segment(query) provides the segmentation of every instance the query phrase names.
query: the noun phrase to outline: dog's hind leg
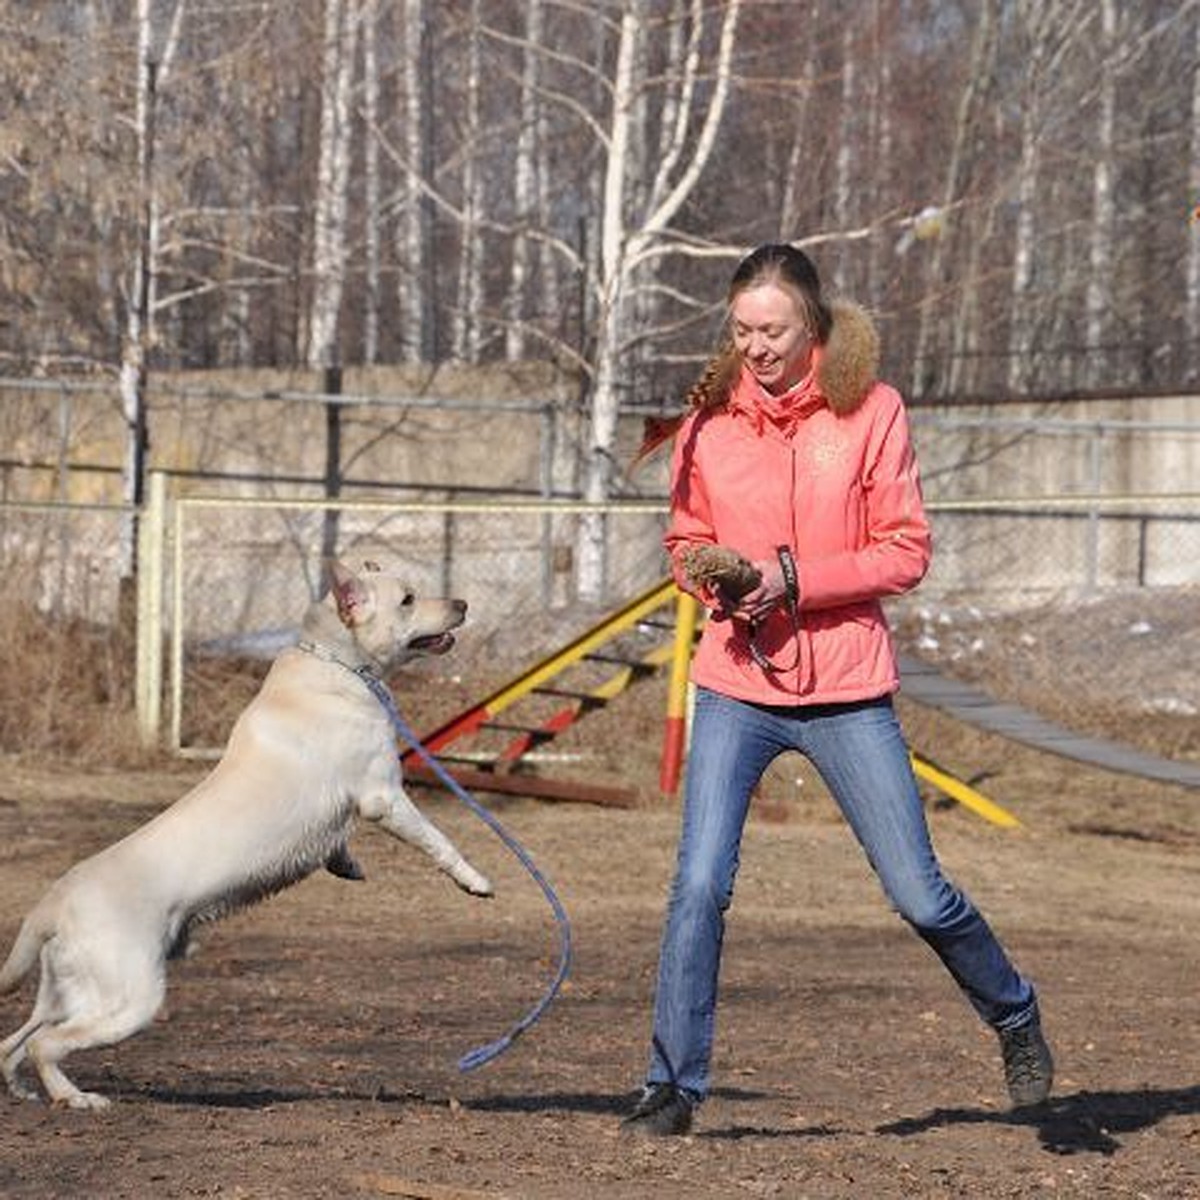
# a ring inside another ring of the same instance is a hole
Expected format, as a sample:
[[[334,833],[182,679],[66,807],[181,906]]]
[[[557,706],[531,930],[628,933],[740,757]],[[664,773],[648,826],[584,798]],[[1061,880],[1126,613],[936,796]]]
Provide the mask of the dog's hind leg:
[[[32,1013],[27,1021],[0,1044],[0,1070],[10,1093],[17,1098],[25,1100],[37,1100],[41,1097],[35,1090],[24,1085],[19,1078],[20,1069],[27,1056],[29,1039],[41,1028],[60,1019],[63,1012],[63,996],[57,985],[52,962],[54,952],[51,945],[43,945],[41,951],[42,967],[38,983],[38,990]],[[27,970],[30,964],[26,963],[21,970]]]
[[[97,1110],[109,1107],[110,1100],[101,1094],[81,1090],[64,1073],[59,1064],[68,1054],[78,1050],[114,1044],[123,1040],[150,1024],[161,1003],[162,995],[161,989],[157,994],[131,999],[120,1008],[97,1018],[91,1015],[73,1018],[58,1025],[44,1026],[31,1034],[26,1043],[28,1057],[37,1071],[46,1092],[52,1102],[81,1110]]]
[[[118,1043],[151,1024],[165,997],[165,976],[160,959],[119,955],[102,967],[93,962],[75,959],[60,976],[52,957],[43,958],[43,986],[49,980],[57,1011],[53,1017],[44,1017],[40,1026],[29,1033],[24,1043],[24,1052],[32,1063],[50,1100],[74,1109],[95,1110],[108,1107],[110,1101],[100,1094],[80,1090],[64,1073],[59,1064],[70,1052]]]
[[[19,1099],[26,1100],[36,1100],[40,1097],[34,1090],[24,1085],[19,1078],[19,1070],[27,1054],[27,1040],[44,1022],[37,1008],[29,1020],[0,1044],[0,1070],[10,1094]]]

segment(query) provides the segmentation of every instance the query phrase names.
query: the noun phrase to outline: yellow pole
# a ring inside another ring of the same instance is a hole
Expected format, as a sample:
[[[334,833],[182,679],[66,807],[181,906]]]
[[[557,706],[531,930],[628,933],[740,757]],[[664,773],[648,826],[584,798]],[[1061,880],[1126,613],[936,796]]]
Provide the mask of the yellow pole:
[[[660,790],[664,796],[673,796],[678,788],[684,754],[686,735],[687,688],[693,641],[698,619],[699,605],[693,596],[681,591],[677,599],[674,648],[672,657],[667,709],[660,774]]]
[[[999,826],[1009,828],[1019,827],[1021,823],[1015,816],[968,785],[913,752],[911,756],[916,774],[953,799],[985,819]]]

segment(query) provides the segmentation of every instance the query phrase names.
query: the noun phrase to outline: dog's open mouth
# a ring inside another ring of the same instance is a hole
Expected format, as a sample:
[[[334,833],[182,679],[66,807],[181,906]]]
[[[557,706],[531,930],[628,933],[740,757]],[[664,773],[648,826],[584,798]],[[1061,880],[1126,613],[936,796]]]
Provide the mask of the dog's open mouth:
[[[421,636],[413,639],[409,642],[409,649],[426,654],[438,655],[448,653],[456,643],[452,634],[448,632],[437,634]]]

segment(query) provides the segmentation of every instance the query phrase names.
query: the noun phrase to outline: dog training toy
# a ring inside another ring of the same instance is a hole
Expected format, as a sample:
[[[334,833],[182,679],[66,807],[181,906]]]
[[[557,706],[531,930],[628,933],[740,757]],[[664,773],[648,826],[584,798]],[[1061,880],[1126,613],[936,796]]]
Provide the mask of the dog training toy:
[[[723,545],[705,544],[688,547],[681,554],[681,562],[689,583],[698,590],[705,589],[730,602],[736,602],[762,583],[762,575],[758,568],[737,551]]]

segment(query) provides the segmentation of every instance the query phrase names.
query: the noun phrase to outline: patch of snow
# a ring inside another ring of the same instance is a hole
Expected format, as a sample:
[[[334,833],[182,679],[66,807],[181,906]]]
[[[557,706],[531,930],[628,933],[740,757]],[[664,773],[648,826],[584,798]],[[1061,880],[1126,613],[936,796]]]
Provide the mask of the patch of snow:
[[[1191,702],[1177,697],[1166,696],[1150,698],[1143,703],[1142,710],[1147,713],[1176,716],[1195,716],[1200,714],[1200,709]]]

